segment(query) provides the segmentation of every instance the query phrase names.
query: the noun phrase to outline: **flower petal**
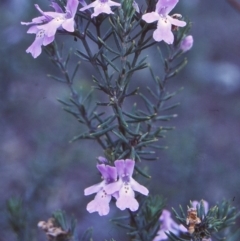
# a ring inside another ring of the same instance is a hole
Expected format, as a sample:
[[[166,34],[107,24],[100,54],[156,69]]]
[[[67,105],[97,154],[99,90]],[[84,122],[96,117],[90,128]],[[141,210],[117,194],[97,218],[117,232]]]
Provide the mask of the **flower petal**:
[[[168,239],[168,237],[165,233],[165,230],[159,230],[156,237],[152,240],[155,241],[159,241]]]
[[[53,12],[51,11],[45,12],[40,8],[38,4],[35,4],[36,9],[44,16],[49,19],[47,20],[50,21],[51,19],[56,17],[60,14],[62,13]]]
[[[49,44],[54,41],[55,36],[53,36],[49,37],[45,36],[43,42],[44,47],[45,46]]]
[[[132,178],[130,178],[130,184],[133,190],[138,192],[142,194],[147,196],[149,194],[149,190],[145,187],[142,185],[141,185],[136,181]]]
[[[78,5],[78,0],[68,0],[66,7],[66,11],[69,11],[70,12],[72,17],[74,17],[76,13]]]
[[[154,37],[155,41],[160,41],[164,40],[167,44],[172,44],[174,40],[174,36],[172,32],[171,31],[171,23],[166,19],[168,18],[160,18],[158,22],[158,24],[157,28],[154,32],[153,35],[153,39]]]
[[[129,184],[124,184],[119,192],[119,198],[117,200],[116,205],[120,210],[124,210],[124,209],[128,208],[132,211],[136,211],[138,209],[139,205],[137,201],[134,196],[134,192]]]
[[[199,202],[195,200],[191,202],[193,203],[192,204],[193,208],[197,209],[197,206],[199,206],[199,208],[202,201],[203,203],[205,213],[206,215],[209,209],[209,205],[207,201],[203,200],[202,200]]]
[[[31,33],[36,34],[41,30],[38,29],[36,25],[33,26],[32,26],[28,29],[27,33],[33,34]]]
[[[162,240],[167,239],[167,235],[164,235],[166,234],[164,233],[169,231],[176,235],[178,235],[180,230],[180,226],[171,218],[171,214],[168,210],[164,209],[159,219],[160,223],[160,229],[157,234],[159,235],[153,240]]]
[[[114,164],[117,169],[117,170],[119,177],[121,177],[125,175],[125,161],[121,159],[122,160],[116,160],[114,163]]]
[[[44,13],[41,8],[40,8],[38,4],[34,4],[34,5],[39,12],[43,15],[44,15]]]
[[[180,232],[188,232],[188,229],[181,224],[180,224],[178,228]]]
[[[61,26],[65,19],[63,18],[58,17],[52,20],[48,23],[37,27],[40,29],[44,29],[45,30],[45,34],[49,37],[50,37],[56,34],[57,29]]]
[[[94,212],[98,212],[100,216],[106,215],[108,214],[110,209],[109,207],[109,203],[111,199],[111,195],[105,195],[107,194],[103,192],[105,191],[100,191],[96,194],[95,199],[88,203],[87,207],[87,211],[91,213]]]
[[[42,52],[42,48],[41,48],[43,41],[44,37],[44,33],[43,35],[36,34],[36,37],[34,41],[28,48],[26,51],[27,53],[31,53],[33,57],[33,58],[37,58],[41,53]]]
[[[116,167],[113,167],[108,165],[106,166],[108,174],[108,179],[111,179],[107,181],[109,181],[113,182],[114,180],[114,183],[117,179],[117,171]]]
[[[116,182],[112,183],[111,183],[105,186],[104,189],[105,190],[107,194],[112,194],[120,190],[123,184],[122,180],[121,179]]]
[[[154,37],[155,41],[159,41],[158,42],[163,40],[168,44],[172,44],[174,40],[174,37],[172,32],[171,31],[163,33],[164,32],[160,32],[162,31],[158,29],[156,30],[155,30],[153,34],[153,39]]]
[[[171,214],[168,210],[164,209],[163,209],[162,213],[159,219],[160,221],[164,221],[170,218],[171,220]]]
[[[106,163],[107,165],[108,161],[105,157],[100,156],[97,158],[100,163],[105,164]]]
[[[90,16],[93,17],[95,17],[102,13],[110,14],[114,14],[113,13],[109,5],[105,4],[103,4],[99,5],[101,4],[97,5],[94,9],[94,13]]]
[[[62,27],[67,31],[70,32],[74,32],[74,28],[75,22],[73,18],[69,18],[71,19],[67,19],[62,23]]]
[[[45,16],[41,16],[39,17],[34,18],[33,17],[32,22],[21,22],[22,25],[39,24],[41,24],[46,22],[47,20]]]
[[[150,12],[152,13],[147,13],[142,16],[142,19],[148,23],[151,23],[157,21],[159,19],[159,15],[155,12]]]
[[[85,196],[90,195],[94,193],[99,192],[105,185],[105,181],[102,181],[102,182],[89,187],[84,190],[84,194]]]
[[[114,181],[116,181],[117,177],[117,172],[116,167],[113,167],[108,165],[102,164],[98,164],[97,167],[98,169],[101,173],[103,177],[108,183]]]
[[[81,11],[83,11],[90,8],[95,7],[99,4],[97,3],[99,2],[95,1],[90,4],[79,9]]]
[[[130,159],[126,159],[125,162],[125,174],[126,172],[129,176],[130,178],[132,176],[134,169],[135,161],[134,161]]]
[[[83,7],[87,6],[86,2],[84,1],[86,0],[79,0],[79,2]]]
[[[158,0],[157,4],[156,5],[156,12],[160,14],[165,16],[166,15],[175,7],[178,2],[178,0]]]
[[[121,6],[121,4],[110,0],[106,3],[108,6]]]
[[[126,210],[124,209],[128,208],[132,211],[136,211],[138,209],[139,205],[137,201],[134,197],[129,197],[125,196],[123,197],[119,197],[116,202],[116,206],[121,210]]]
[[[61,7],[55,2],[52,2],[50,6],[54,8],[55,12],[62,13],[63,13],[63,11]]]
[[[169,16],[167,16],[168,21],[173,25],[177,26],[182,27],[186,26],[186,22],[173,18]]]

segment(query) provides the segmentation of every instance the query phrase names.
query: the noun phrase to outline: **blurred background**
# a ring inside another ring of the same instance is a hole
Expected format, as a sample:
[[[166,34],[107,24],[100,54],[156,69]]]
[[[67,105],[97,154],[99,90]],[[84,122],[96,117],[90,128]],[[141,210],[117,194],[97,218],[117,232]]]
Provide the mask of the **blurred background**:
[[[56,98],[68,99],[69,91],[65,85],[47,78],[46,74],[58,74],[58,70],[48,59],[44,51],[36,60],[24,52],[34,40],[34,36],[26,33],[28,27],[19,25],[21,20],[27,22],[38,15],[33,3],[37,3],[46,11],[50,2],[46,0],[31,1],[1,0],[0,5],[1,10],[0,21],[1,30],[0,35],[0,124],[0,198],[0,222],[1,230],[0,241],[15,241],[16,237],[10,228],[6,208],[6,200],[11,197],[21,197],[29,216],[31,233],[37,237],[31,240],[45,240],[44,233],[37,228],[38,221],[48,219],[55,210],[62,209],[75,216],[78,221],[77,228],[80,236],[89,226],[94,228],[94,240],[103,240],[113,238],[124,241],[124,230],[118,229],[108,221],[111,217],[121,213],[112,204],[110,215],[100,218],[97,213],[89,214],[85,209],[86,205],[94,196],[84,197],[83,189],[100,181],[96,168],[96,157],[104,153],[96,143],[91,141],[68,143],[74,135],[81,133],[83,128],[74,118],[64,111]],[[168,132],[161,144],[169,146],[167,150],[161,151],[157,162],[143,163],[142,166],[150,164],[148,172],[152,177],[152,183],[142,179],[149,187],[151,194],[160,194],[167,198],[167,208],[185,206],[192,200],[206,199],[212,207],[217,201],[228,200],[240,209],[240,58],[240,13],[224,0],[213,1],[187,0],[180,0],[178,5],[172,12],[181,14],[193,22],[191,32],[194,38],[194,47],[187,55],[189,62],[186,68],[167,85],[169,92],[177,90],[183,85],[184,89],[175,97],[174,102],[181,102],[180,106],[173,111],[179,116],[165,125],[172,125],[176,127],[175,131]],[[76,83],[83,92],[88,90],[93,84],[91,79],[92,71],[88,64],[82,63],[83,70],[79,73]],[[154,69],[157,70],[159,62],[155,47],[147,53]],[[141,90],[151,78],[147,72],[136,76]],[[77,44],[72,40],[61,39],[68,45]]]

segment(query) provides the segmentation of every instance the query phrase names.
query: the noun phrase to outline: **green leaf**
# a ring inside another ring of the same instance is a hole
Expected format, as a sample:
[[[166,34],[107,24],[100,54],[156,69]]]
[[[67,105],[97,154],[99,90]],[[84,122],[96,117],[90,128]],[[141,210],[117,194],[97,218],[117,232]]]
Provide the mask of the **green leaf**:
[[[72,49],[70,49],[68,53],[67,57],[63,64],[66,69],[67,67],[72,53]]]
[[[186,66],[188,62],[186,58],[177,66],[176,66],[174,71],[169,74],[167,74],[166,79],[169,79],[175,76]]]
[[[112,53],[113,53],[119,56],[122,55],[118,52],[117,52],[111,48],[99,37],[98,36],[98,40],[104,45],[104,47]]]
[[[131,226],[127,224],[125,224],[118,222],[113,221],[114,224],[125,229],[130,230],[134,230],[136,229]]]
[[[58,101],[62,104],[67,106],[69,107],[73,106],[69,103],[64,101],[64,100],[57,98],[57,102]]]
[[[132,114],[125,112],[123,112],[123,114],[130,118],[135,120],[139,122],[141,121],[145,121],[149,120],[155,116],[156,115],[146,116],[140,116]]]
[[[176,114],[172,114],[174,115],[163,115],[155,117],[155,120],[168,121],[172,119],[173,118],[175,118],[179,115]]]
[[[78,135],[73,137],[69,142],[70,143],[71,143],[77,140],[82,139],[93,139],[92,135],[91,137],[90,134],[87,132],[83,132],[85,133],[82,133]]]
[[[115,135],[119,137],[124,143],[129,145],[129,141],[127,140],[125,136],[122,135],[122,133],[116,131],[112,131]]]
[[[110,116],[104,120],[101,124],[96,127],[98,128],[104,128],[113,122],[116,118],[116,117],[117,116],[113,115],[111,116]]]
[[[119,73],[120,73],[120,71],[114,63],[109,59],[108,58],[108,57],[103,54],[102,55],[103,57],[112,68]]]
[[[63,79],[56,76],[55,76],[48,74],[47,77],[48,77],[59,82],[66,83],[66,80]]]
[[[146,141],[141,142],[135,146],[135,149],[142,148],[140,147],[147,146],[151,143],[158,141],[158,139],[154,138],[155,139],[151,139]]]
[[[118,126],[119,125],[115,124],[107,128],[105,128],[102,130],[92,133],[88,134],[92,137],[99,137],[103,135],[112,130]]]
[[[125,160],[130,152],[130,150],[127,150],[123,152],[122,151],[121,155],[118,156],[117,159],[123,159],[124,158]]]
[[[180,104],[181,103],[176,103],[176,104],[165,107],[160,109],[160,111],[165,111],[173,109],[179,106]]]
[[[158,99],[158,96],[150,89],[151,88],[147,86],[147,89],[152,96],[156,99]]]
[[[168,94],[161,98],[161,101],[165,101],[170,99],[184,89],[182,86],[179,90],[174,92],[170,94]]]
[[[97,40],[99,39],[95,37],[90,30],[87,29],[86,32],[87,36],[93,41],[94,41],[97,45],[99,41]]]
[[[146,96],[145,96],[141,93],[139,93],[139,96],[142,97],[148,110],[151,114],[154,113],[154,106]]]
[[[134,169],[140,174],[145,177],[149,179],[152,177],[146,173],[142,170],[135,164]]]
[[[90,62],[90,58],[85,54],[79,50],[78,49],[75,53],[75,55],[76,55],[83,60],[86,61]]]
[[[81,241],[93,241],[92,238],[93,228],[88,228],[84,233],[80,240]]]
[[[72,82],[73,80],[74,79],[79,67],[81,63],[80,61],[79,61],[76,66],[72,75],[71,80]]]

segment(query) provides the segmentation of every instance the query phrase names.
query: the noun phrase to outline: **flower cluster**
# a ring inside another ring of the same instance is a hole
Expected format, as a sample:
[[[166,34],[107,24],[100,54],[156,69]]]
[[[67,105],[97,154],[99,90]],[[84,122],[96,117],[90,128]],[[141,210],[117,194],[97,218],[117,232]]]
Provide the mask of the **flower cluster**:
[[[38,57],[41,53],[42,49],[42,45],[45,46],[49,44],[54,41],[55,35],[58,29],[67,31],[68,32],[74,32],[75,21],[74,20],[79,2],[78,0],[68,0],[64,12],[62,9],[56,2],[52,2],[51,6],[54,8],[55,12],[48,11],[46,12],[42,11],[39,6],[35,4],[36,9],[43,15],[32,19],[32,22],[21,22],[21,24],[26,25],[33,25],[28,29],[27,33],[32,34],[36,34],[35,40],[29,47],[26,51],[27,53],[31,53],[34,58]],[[153,33],[153,37],[155,41],[164,41],[168,44],[173,44],[174,36],[172,32],[172,27],[182,27],[187,24],[183,21],[179,20],[173,16],[168,16],[169,12],[173,9],[178,2],[178,0],[158,0],[156,7],[155,12],[147,13],[142,16],[142,19],[148,23],[158,21],[157,28]],[[101,13],[110,14],[114,14],[110,7],[115,6],[121,7],[121,4],[110,0],[97,0],[87,5],[84,0],[80,1],[80,2],[83,7],[78,10],[84,11],[90,8],[94,9],[92,15],[91,13],[91,18],[96,17]],[[184,52],[191,48],[191,44],[187,38],[182,47]],[[133,7],[136,12],[140,12],[138,5],[134,0]]]
[[[172,32],[172,26],[183,27],[186,25],[186,22],[178,20],[178,19],[168,15],[173,8],[175,7],[178,2],[178,0],[158,0],[158,2],[156,6],[155,12],[147,13],[142,16],[142,19],[148,23],[152,23],[153,22],[158,21],[157,25],[157,29],[154,31],[153,36],[154,40],[159,42],[163,40],[164,41],[168,44],[172,44],[174,40],[174,36]]]
[[[103,181],[95,185],[89,187],[84,190],[84,195],[89,195],[97,192],[95,199],[88,203],[87,209],[90,213],[94,212],[98,212],[100,216],[109,214],[109,203],[112,197],[116,198],[116,205],[120,210],[124,210],[128,207],[131,211],[135,211],[138,209],[139,205],[135,197],[134,191],[140,192],[144,195],[148,196],[148,189],[140,184],[132,178],[133,173],[134,169],[135,161],[128,159],[124,160],[116,160],[114,163],[115,167],[103,164],[98,164],[97,167],[102,175]]]
[[[35,4],[36,9],[40,12],[42,16],[38,17],[32,19],[32,22],[21,22],[21,24],[26,25],[32,25],[27,32],[31,34],[36,34],[36,37],[33,43],[29,47],[26,51],[27,53],[31,53],[34,58],[38,57],[41,53],[42,49],[41,48],[42,44],[44,47],[54,41],[55,36],[57,29],[61,29],[65,30],[69,32],[74,32],[74,27],[75,23],[74,18],[77,10],[78,4],[78,0],[68,0],[65,9],[65,13],[57,3],[52,2],[51,6],[54,8],[55,12],[50,11],[46,12],[42,11],[39,6]]]
[[[57,224],[55,219],[53,218],[49,218],[47,222],[43,221],[41,221],[38,223],[38,227],[42,229],[46,234],[48,238],[48,240],[56,240],[57,237],[67,238],[68,237],[70,233],[69,231],[65,231],[60,227]]]

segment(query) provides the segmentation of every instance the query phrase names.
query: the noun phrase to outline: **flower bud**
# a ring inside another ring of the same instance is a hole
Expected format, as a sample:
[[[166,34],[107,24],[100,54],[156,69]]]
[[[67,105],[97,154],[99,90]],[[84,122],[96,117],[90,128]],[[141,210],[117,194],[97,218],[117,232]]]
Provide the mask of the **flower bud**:
[[[108,160],[104,157],[100,156],[96,158],[98,159],[97,160],[102,164],[108,163]]]
[[[139,13],[140,13],[140,10],[138,5],[136,1],[134,0],[132,5],[136,12]]]
[[[193,44],[193,39],[192,35],[189,35],[185,37],[182,41],[180,45],[180,49],[184,52],[188,51],[192,48]]]

